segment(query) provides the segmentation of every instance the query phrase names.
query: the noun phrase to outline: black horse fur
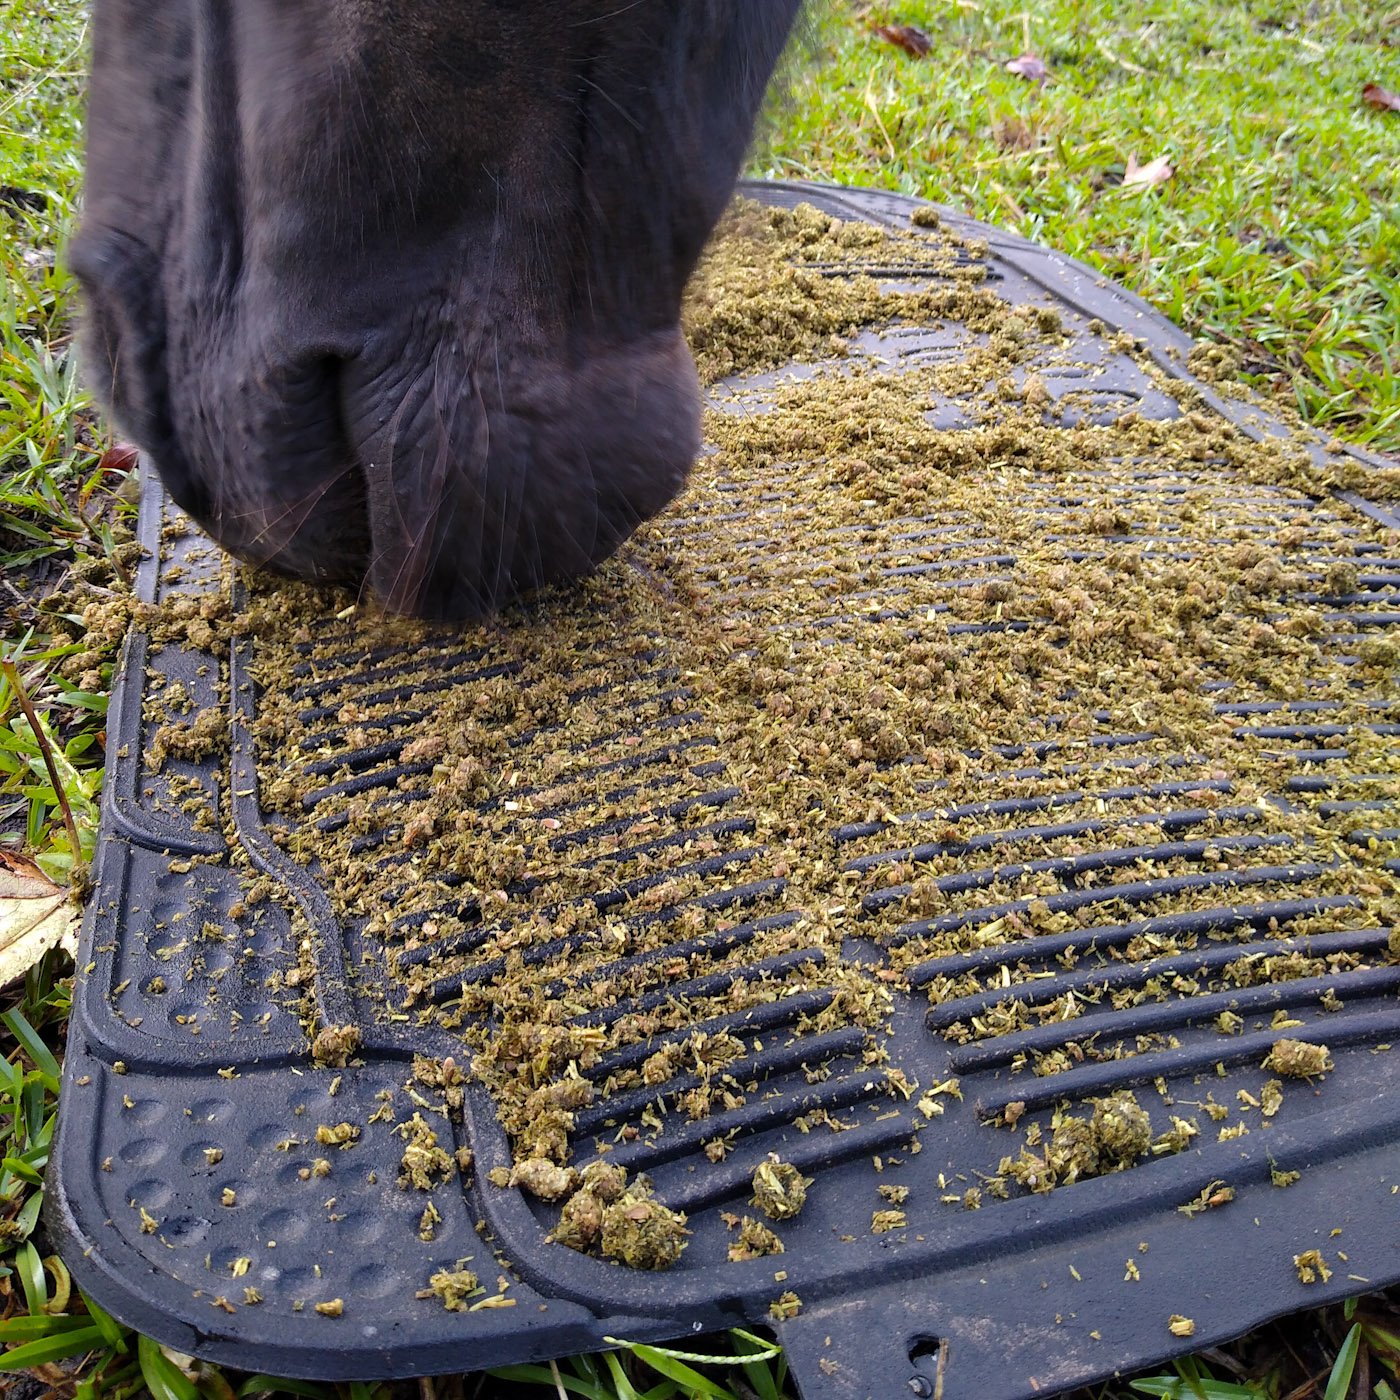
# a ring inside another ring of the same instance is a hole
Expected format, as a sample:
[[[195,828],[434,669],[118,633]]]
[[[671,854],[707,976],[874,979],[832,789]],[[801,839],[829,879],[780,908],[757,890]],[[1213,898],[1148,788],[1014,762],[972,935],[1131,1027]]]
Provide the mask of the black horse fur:
[[[151,456],[175,500],[235,555],[295,575],[364,587],[392,610],[453,619],[479,616],[539,584],[587,572],[679,491],[699,445],[699,393],[679,324],[682,290],[733,189],[767,85],[796,21],[797,0],[95,0],[85,210],[71,259],[84,289],[89,370],[115,422]]]

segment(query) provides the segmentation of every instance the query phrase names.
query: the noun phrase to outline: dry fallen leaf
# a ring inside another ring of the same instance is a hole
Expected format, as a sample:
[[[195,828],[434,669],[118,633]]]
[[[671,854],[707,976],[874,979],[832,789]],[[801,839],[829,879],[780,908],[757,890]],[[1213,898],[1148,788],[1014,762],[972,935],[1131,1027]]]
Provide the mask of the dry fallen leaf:
[[[1049,68],[1040,57],[1032,53],[1024,53],[1019,56],[1007,61],[1004,66],[1007,72],[1032,82],[1044,82],[1049,76]]]
[[[1363,86],[1361,96],[1364,103],[1378,110],[1387,110],[1400,112],[1400,96],[1386,89],[1375,83],[1368,83]]]
[[[120,443],[111,446],[104,452],[98,464],[98,471],[108,471],[124,475],[130,472],[139,465],[139,449],[130,444]]]
[[[71,953],[76,953],[76,934],[79,911],[70,903],[67,890],[53,883],[27,858],[11,852],[0,851],[0,989],[17,981],[53,947],[60,944]]]
[[[933,45],[931,37],[923,30],[913,25],[895,24],[897,25],[876,25],[873,30],[876,36],[901,48],[912,57],[919,58],[925,57],[931,52]]]
[[[1163,183],[1173,175],[1174,169],[1166,156],[1160,156],[1139,167],[1134,154],[1129,153],[1122,183],[1124,188],[1145,189]]]

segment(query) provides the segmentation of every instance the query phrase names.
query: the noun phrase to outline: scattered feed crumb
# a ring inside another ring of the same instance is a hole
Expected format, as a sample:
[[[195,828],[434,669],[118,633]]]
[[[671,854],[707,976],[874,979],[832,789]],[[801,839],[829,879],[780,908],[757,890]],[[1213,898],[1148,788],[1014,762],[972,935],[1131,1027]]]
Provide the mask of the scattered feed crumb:
[[[1320,1281],[1326,1283],[1332,1276],[1332,1272],[1318,1249],[1311,1249],[1292,1257],[1300,1283],[1309,1284]]]
[[[415,1296],[419,1299],[439,1298],[446,1310],[455,1312],[467,1310],[468,1300],[484,1293],[475,1273],[464,1268],[452,1270],[441,1270],[431,1276],[428,1288],[418,1291]]]
[[[731,1262],[742,1262],[765,1256],[784,1253],[784,1245],[776,1233],[760,1222],[746,1216],[740,1221],[738,1238],[728,1246],[728,1257]]]
[[[775,1321],[781,1321],[794,1318],[800,1314],[802,1307],[801,1298],[794,1292],[789,1290],[780,1295],[770,1306],[769,1315]]]
[[[362,1131],[360,1127],[346,1121],[335,1125],[318,1125],[315,1134],[316,1142],[324,1146],[334,1146],[344,1151],[359,1141]]]

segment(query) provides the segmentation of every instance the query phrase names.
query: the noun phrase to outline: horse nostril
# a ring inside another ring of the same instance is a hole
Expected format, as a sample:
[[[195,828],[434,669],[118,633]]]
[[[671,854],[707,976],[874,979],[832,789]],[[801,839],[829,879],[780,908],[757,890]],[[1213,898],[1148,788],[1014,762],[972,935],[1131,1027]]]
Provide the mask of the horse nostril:
[[[368,566],[369,546],[365,476],[345,433],[340,408],[340,358],[329,354],[293,353],[268,365],[272,350],[257,345],[238,365],[223,368],[201,397],[212,411],[195,415],[182,424],[182,437],[195,457],[204,462],[215,487],[207,510],[191,512],[228,551],[251,563],[300,578],[359,585]]]
[[[606,559],[641,523],[662,508],[681,487],[699,446],[699,399],[694,367],[678,328],[599,348],[576,366],[534,356],[492,356],[491,373],[442,344],[427,356],[427,369],[406,370],[401,355],[387,368],[359,362],[345,366],[346,420],[365,468],[372,549],[368,579],[373,592],[393,610],[442,618],[479,617],[538,587],[582,575]]]

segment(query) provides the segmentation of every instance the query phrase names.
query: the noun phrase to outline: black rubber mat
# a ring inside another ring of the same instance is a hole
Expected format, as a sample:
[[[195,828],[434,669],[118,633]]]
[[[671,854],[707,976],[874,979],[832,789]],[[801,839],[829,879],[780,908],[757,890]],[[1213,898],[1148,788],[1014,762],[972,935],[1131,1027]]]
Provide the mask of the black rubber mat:
[[[490,1096],[474,1083],[455,1122],[435,1089],[406,1087],[414,1055],[462,1055],[444,1030],[370,996],[388,940],[411,965],[453,946],[454,968],[429,993],[443,1004],[502,975],[508,915],[444,902],[444,933],[428,918],[377,940],[333,903],[263,820],[252,736],[254,639],[154,646],[139,627],[130,634],[111,711],[104,824],[75,997],[48,1217],[75,1278],[117,1316],[185,1352],[273,1374],[328,1379],[444,1373],[765,1322],[782,1294],[796,1313],[775,1323],[804,1396],[1040,1397],[1230,1337],[1267,1318],[1400,1280],[1400,966],[1384,903],[1327,878],[1364,848],[1380,872],[1395,869],[1396,779],[1373,755],[1400,727],[1400,706],[1377,686],[1364,724],[1337,726],[1307,693],[1237,702],[1223,680],[1214,705],[1277,776],[1277,802],[1310,801],[1335,822],[1336,840],[1308,845],[1256,831],[1230,771],[1204,771],[1165,736],[1046,714],[972,804],[899,813],[821,810],[830,862],[893,873],[865,897],[868,913],[902,909],[898,939],[965,930],[961,950],[914,964],[877,1030],[821,1020],[834,992],[805,984],[814,958],[843,957],[855,982],[879,983],[883,948],[854,934],[833,954],[810,948],[789,874],[761,837],[762,804],[656,638],[581,662],[572,697],[602,695],[631,730],[629,747],[601,756],[619,798],[704,850],[691,866],[710,933],[648,900],[644,835],[623,848],[551,807],[547,839],[597,875],[585,918],[560,946],[586,951],[589,920],[675,922],[671,948],[587,964],[616,987],[612,1006],[575,1019],[613,1037],[587,1079],[624,1086],[582,1102],[570,1119],[575,1163],[605,1151],[689,1219],[689,1248],[667,1272],[635,1272],[547,1241],[558,1210],[487,1179],[512,1160]],[[1062,369],[1041,369],[1050,416],[1174,418],[1183,399],[1253,435],[1289,432],[1257,405],[1219,397],[1182,368],[1192,343],[1141,302],[1064,257],[941,210],[946,225],[985,244],[985,282],[1011,303],[1055,307],[1073,345]],[[332,829],[344,797],[414,799],[432,765],[405,752],[420,716],[465,686],[543,684],[502,640],[472,650],[335,654],[336,618],[306,645],[294,698],[317,743],[284,757],[327,778],[303,806],[307,841]],[[1349,549],[1343,592],[1309,575],[1334,653],[1400,624],[1395,516],[1353,494],[1311,501],[1295,489],[1146,461],[1121,492],[1122,520],[1099,533],[1102,551],[1147,512],[1166,547],[1188,562],[1217,538],[1263,540],[1286,518],[1304,559],[1313,528]],[[1057,1115],[1108,1113],[1134,1090],[1181,1140],[1132,1167],[1038,1191],[1032,1168],[1009,1190],[990,1189],[1002,1159],[1051,1136]],[[977,526],[931,507],[924,516],[872,525],[870,610],[897,610],[908,579],[938,575],[952,589],[1015,577],[1018,560]],[[822,521],[773,515],[783,482],[733,489],[732,527],[710,512],[675,520],[677,542],[724,530],[735,565],[719,583],[742,600],[744,551],[822,556]],[[173,511],[148,481],[141,596],[198,610],[224,566],[205,540],[170,532]],[[730,1263],[731,1213],[745,1213],[755,1170],[775,1153],[814,1179],[802,1214],[779,1224],[783,1254]],[[696,1122],[681,1109],[703,1068],[641,1073],[652,1057],[699,1031],[743,1038],[748,1053],[724,1066],[732,1095]],[[151,762],[154,714],[177,687],[186,710],[232,709],[221,760]],[[976,337],[948,324],[866,332],[853,358],[900,366],[954,361]],[[748,194],[908,230],[914,202],[893,195],[767,184]],[[423,1114],[447,1149],[471,1149],[475,1169],[426,1194],[396,1185],[411,1118]],[[673,998],[763,983],[773,994],[701,1025],[656,1032],[647,1015]],[[1327,1047],[1334,1068],[1263,1104],[1266,1059],[1281,1036]],[[358,1028],[359,1045],[340,1069],[317,1065],[289,989],[311,976],[322,1026]],[[1023,498],[1052,538],[1073,513],[1076,487],[1027,471]],[[716,401],[746,413],[794,369],[722,386]],[[484,1290],[453,1311],[428,1281],[468,1266]],[[386,819],[359,838],[366,865],[405,859]],[[233,839],[267,877],[255,910],[228,856]],[[1273,958],[1292,968],[1216,990],[1215,973]],[[873,263],[861,269],[893,284],[928,276],[924,268]],[[522,758],[568,741],[558,729],[521,736]],[[746,957],[758,935],[788,929],[782,951]],[[953,395],[929,405],[938,424],[960,424]],[[937,871],[936,899],[914,898],[918,869]],[[840,664],[860,665],[859,646],[836,633]],[[1168,377],[1123,352],[1125,331]],[[349,701],[378,718],[360,728],[343,717]],[[1341,450],[1299,438],[1317,464]],[[1030,626],[996,612],[974,627]],[[1095,551],[1068,549],[1071,570]]]

